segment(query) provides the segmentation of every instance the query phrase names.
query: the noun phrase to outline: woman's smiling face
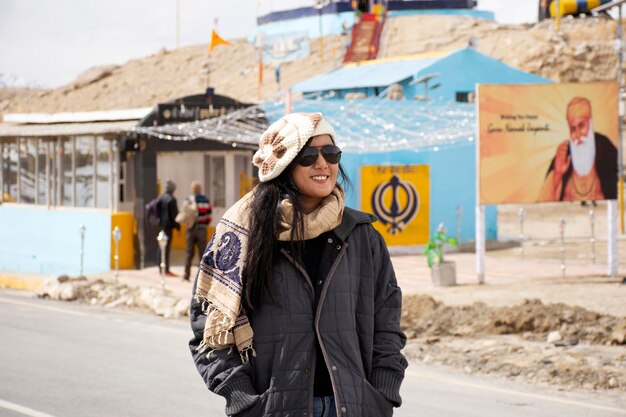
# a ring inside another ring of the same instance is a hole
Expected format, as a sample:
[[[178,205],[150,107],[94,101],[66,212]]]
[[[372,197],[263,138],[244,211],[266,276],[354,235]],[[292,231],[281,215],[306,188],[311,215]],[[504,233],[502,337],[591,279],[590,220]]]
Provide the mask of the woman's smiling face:
[[[317,159],[312,165],[306,167],[296,163],[293,168],[291,173],[292,179],[299,192],[299,199],[305,213],[310,213],[318,206],[323,198],[331,194],[337,181],[339,163],[332,164],[327,162],[319,151]],[[325,134],[313,137],[307,146],[318,148],[325,145],[334,145],[330,135]]]

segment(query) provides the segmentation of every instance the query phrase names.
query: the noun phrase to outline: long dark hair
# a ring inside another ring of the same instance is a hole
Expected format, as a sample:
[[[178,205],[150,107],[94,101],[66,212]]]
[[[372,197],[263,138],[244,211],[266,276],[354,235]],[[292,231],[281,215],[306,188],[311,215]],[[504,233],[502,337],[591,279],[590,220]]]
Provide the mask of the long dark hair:
[[[275,179],[257,184],[252,191],[253,195],[250,204],[250,223],[247,256],[243,271],[245,299],[244,300],[246,309],[253,310],[258,307],[263,289],[272,297],[272,280],[274,263],[277,258],[280,248],[280,244],[277,238],[277,233],[281,214],[279,204],[284,199],[288,199],[293,205],[293,222],[289,245],[290,254],[296,261],[301,263],[303,250],[304,222],[302,207],[298,198],[299,192],[292,179],[291,172],[298,158],[297,156],[288,167]],[[352,187],[343,167],[339,163],[339,176],[340,182],[344,187]]]

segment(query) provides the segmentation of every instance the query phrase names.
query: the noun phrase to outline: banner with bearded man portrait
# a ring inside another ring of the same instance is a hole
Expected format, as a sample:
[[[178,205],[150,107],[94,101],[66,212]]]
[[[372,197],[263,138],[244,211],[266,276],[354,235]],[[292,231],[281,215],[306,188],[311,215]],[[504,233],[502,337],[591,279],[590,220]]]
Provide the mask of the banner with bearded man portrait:
[[[618,89],[616,83],[587,83],[583,84],[511,85],[479,85],[479,150],[480,202],[484,204],[607,200],[617,198],[618,153],[617,148],[618,126]]]

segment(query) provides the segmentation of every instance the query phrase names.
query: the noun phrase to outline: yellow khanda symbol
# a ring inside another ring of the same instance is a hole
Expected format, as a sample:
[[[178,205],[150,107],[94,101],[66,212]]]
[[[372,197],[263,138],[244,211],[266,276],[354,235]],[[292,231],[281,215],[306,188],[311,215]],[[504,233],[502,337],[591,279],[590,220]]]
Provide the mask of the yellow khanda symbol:
[[[404,181],[395,173],[392,178],[387,182],[382,182],[374,189],[371,199],[372,209],[383,225],[389,225],[388,232],[394,236],[406,228],[416,216],[419,210],[419,198],[417,190],[411,182]],[[402,190],[405,194],[405,198],[401,199],[400,193]],[[385,198],[388,193],[391,193],[391,200]],[[386,204],[385,200],[390,200],[390,205]],[[405,201],[404,206],[400,206],[403,199]]]

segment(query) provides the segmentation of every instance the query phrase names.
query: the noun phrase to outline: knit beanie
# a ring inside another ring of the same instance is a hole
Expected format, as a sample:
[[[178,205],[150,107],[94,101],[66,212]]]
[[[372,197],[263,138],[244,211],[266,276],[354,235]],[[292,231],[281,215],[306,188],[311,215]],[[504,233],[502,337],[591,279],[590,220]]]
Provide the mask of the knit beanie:
[[[294,159],[302,149],[311,137],[326,134],[330,135],[335,143],[335,131],[321,113],[292,113],[284,116],[269,126],[260,138],[259,147],[253,158],[253,164],[259,168],[259,181],[264,182],[269,181],[279,176]]]

